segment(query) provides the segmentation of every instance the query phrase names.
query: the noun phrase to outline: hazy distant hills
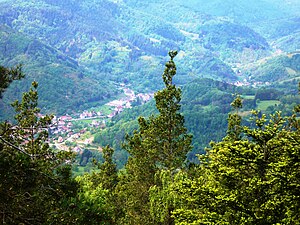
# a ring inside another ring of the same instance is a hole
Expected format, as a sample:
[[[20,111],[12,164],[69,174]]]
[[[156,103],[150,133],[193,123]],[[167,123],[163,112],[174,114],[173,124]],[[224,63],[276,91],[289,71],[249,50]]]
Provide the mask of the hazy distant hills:
[[[281,61],[276,59],[261,63],[262,58],[273,58],[279,51],[294,52],[299,48],[300,2],[292,0],[288,1],[269,0],[251,2],[244,0],[209,1],[199,0],[177,0],[173,1],[159,0],[140,1],[136,0],[84,0],[33,0],[23,1],[1,0],[0,4],[1,42],[0,41],[1,54],[0,63],[7,66],[23,63],[28,75],[26,83],[14,84],[7,94],[6,102],[13,98],[14,92],[28,86],[31,79],[37,79],[40,83],[41,107],[50,111],[62,113],[100,104],[108,98],[118,94],[110,82],[122,82],[130,84],[138,91],[151,92],[161,87],[161,78],[168,51],[174,49],[179,51],[176,61],[178,67],[177,84],[183,85],[197,78],[207,77],[232,83],[247,80],[252,82],[268,80],[268,63],[272,64],[270,71],[274,71]],[[298,75],[297,69],[288,70],[296,79]],[[263,70],[263,75],[257,72]]]

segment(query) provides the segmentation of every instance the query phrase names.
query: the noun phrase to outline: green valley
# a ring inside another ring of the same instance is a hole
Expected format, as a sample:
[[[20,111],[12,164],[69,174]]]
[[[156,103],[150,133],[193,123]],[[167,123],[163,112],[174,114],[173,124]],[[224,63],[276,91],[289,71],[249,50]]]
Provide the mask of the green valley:
[[[131,132],[136,126],[135,119],[140,115],[150,116],[152,112],[153,103],[126,110],[115,116],[105,103],[123,98],[118,84],[127,85],[133,92],[142,94],[153,93],[161,88],[160,76],[167,53],[170,49],[175,49],[179,52],[175,60],[180,71],[173,81],[183,88],[183,106],[182,111],[186,117],[186,123],[189,129],[194,135],[194,148],[188,158],[193,161],[196,154],[202,152],[211,140],[220,140],[225,134],[229,104],[232,100],[232,94],[237,93],[251,97],[243,101],[246,109],[257,108],[270,113],[276,110],[289,111],[280,99],[288,95],[297,95],[296,87],[299,77],[299,55],[296,47],[299,43],[296,38],[299,27],[297,4],[284,5],[279,1],[272,5],[269,1],[257,2],[250,6],[242,0],[235,3],[215,1],[209,3],[202,1],[177,1],[172,3],[165,1],[111,1],[107,0],[91,1],[59,1],[55,0],[16,2],[12,5],[9,0],[1,1],[0,20],[2,24],[1,29],[1,63],[5,66],[14,66],[21,63],[27,76],[24,80],[13,83],[0,101],[1,110],[0,117],[7,119],[13,110],[8,104],[27,90],[33,80],[39,81],[40,106],[43,113],[54,113],[57,117],[66,116],[76,117],[85,112],[98,112],[113,119],[105,121],[101,119],[73,123],[77,130],[91,129],[90,136],[96,145],[104,146],[109,143],[117,150],[115,154],[120,166],[125,164],[128,155],[120,148],[126,132]],[[261,99],[254,97],[260,88],[275,88],[281,93],[274,99]],[[101,131],[94,128],[92,124],[99,124]],[[137,106],[141,104],[139,100],[130,104]],[[71,146],[76,147],[75,142]]]
[[[0,221],[4,224],[108,224],[185,225],[189,224],[292,225],[300,223],[299,165],[300,61],[300,2],[296,0],[263,0],[250,2],[246,0],[147,0],[0,0],[0,196]]]

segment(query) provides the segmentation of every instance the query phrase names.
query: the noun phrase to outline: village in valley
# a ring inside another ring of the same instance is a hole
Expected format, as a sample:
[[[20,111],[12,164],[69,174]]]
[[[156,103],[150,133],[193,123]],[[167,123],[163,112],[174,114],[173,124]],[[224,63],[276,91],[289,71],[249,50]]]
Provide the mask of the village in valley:
[[[106,126],[107,122],[111,121],[112,118],[127,108],[131,108],[135,105],[143,104],[149,101],[154,97],[154,93],[146,94],[141,93],[137,94],[123,83],[118,85],[123,93],[122,97],[119,99],[107,102],[103,108],[107,110],[95,109],[88,110],[72,115],[54,116],[52,123],[49,130],[50,131],[51,141],[52,147],[68,151],[81,152],[88,146],[92,144],[93,140],[93,136],[88,133],[89,128],[104,129]],[[94,150],[98,150],[101,151],[101,146]]]
[[[93,147],[93,135],[88,131],[92,129],[106,129],[106,124],[110,122],[112,118],[119,114],[126,109],[139,105],[141,105],[149,101],[154,97],[154,93],[141,93],[137,94],[124,83],[121,83],[116,85],[122,93],[121,97],[119,99],[113,100],[98,108],[83,111],[79,113],[71,115],[55,116],[52,121],[52,125],[49,130],[51,138],[52,147],[63,150],[81,153],[85,149],[96,150],[100,151],[102,150],[101,146]],[[239,86],[248,86],[251,84],[245,80],[242,82],[239,81],[233,84]],[[260,85],[260,83],[254,83],[252,86]]]

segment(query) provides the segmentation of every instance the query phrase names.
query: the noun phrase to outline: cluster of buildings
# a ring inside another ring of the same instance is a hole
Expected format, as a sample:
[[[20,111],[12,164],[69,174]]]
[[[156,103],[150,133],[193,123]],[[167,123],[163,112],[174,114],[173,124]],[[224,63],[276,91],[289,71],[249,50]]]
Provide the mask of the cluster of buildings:
[[[101,112],[89,111],[85,111],[83,112],[79,115],[80,120],[81,119],[88,119],[92,118],[101,117],[102,115],[102,113]]]
[[[153,98],[154,94],[142,94],[142,93],[135,95],[134,91],[128,88],[124,87],[122,88],[126,97],[123,98],[119,100],[115,100],[108,103],[106,105],[113,107],[114,107],[113,111],[106,117],[110,118],[114,117],[116,115],[121,112],[126,108],[132,108],[132,103],[138,101],[142,104],[146,103],[147,102]]]
[[[58,117],[54,116],[54,118],[52,120],[52,126],[50,128],[50,132],[55,135],[68,133],[72,131],[71,129],[73,125],[71,121],[74,119],[72,117],[68,115],[63,115],[65,116]]]
[[[119,100],[114,100],[106,104],[112,108],[112,112],[108,115],[104,115],[100,112],[90,111],[84,111],[77,115],[69,116],[71,115],[66,115],[59,117],[54,116],[52,121],[52,125],[50,128],[50,133],[56,137],[57,143],[61,144],[66,141],[72,142],[80,138],[82,134],[83,134],[87,131],[86,127],[78,132],[74,133],[74,128],[73,121],[87,120],[92,119],[92,122],[88,125],[92,127],[96,127],[105,128],[105,118],[111,118],[121,112],[126,108],[132,108],[132,104],[138,101],[140,105],[145,103],[152,99],[154,94],[139,94],[135,95],[134,91],[128,88],[124,85],[120,85],[123,91],[124,91],[125,97]],[[78,149],[73,150],[78,152]]]
[[[264,85],[269,86],[270,84],[270,82],[255,82],[251,83],[245,80],[243,82],[239,81],[237,81],[233,84],[236,86],[250,86],[255,87]]]

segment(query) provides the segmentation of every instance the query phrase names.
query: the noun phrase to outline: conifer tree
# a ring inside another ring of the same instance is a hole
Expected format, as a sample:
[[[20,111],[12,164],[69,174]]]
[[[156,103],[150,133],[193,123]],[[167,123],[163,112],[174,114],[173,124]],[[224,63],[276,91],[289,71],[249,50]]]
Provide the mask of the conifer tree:
[[[231,104],[235,111],[234,113],[230,113],[228,116],[228,126],[226,139],[236,140],[240,140],[242,131],[241,120],[241,116],[237,113],[239,113],[239,109],[242,108],[242,100],[240,96],[238,95],[236,95],[234,100]]]
[[[113,191],[118,182],[117,166],[113,159],[113,157],[114,149],[108,145],[102,149],[102,153],[103,155],[104,161],[102,164],[98,164],[98,168],[101,170],[90,175],[90,176],[94,184],[97,185],[101,184],[103,188],[108,190]]]
[[[22,78],[24,78],[25,75],[23,73],[20,65],[14,68],[8,68],[1,66],[0,67],[0,98],[1,100],[2,96],[3,93],[14,80],[18,80]]]
[[[176,51],[169,51],[170,61],[166,63],[166,67],[164,72],[162,76],[165,86],[164,90],[158,91],[155,95],[156,107],[160,113],[155,119],[151,121],[155,130],[154,135],[158,137],[159,141],[155,143],[157,148],[156,152],[158,159],[157,158],[158,163],[165,168],[170,170],[175,169],[182,167],[184,162],[186,158],[186,154],[191,150],[191,143],[192,139],[191,135],[187,135],[187,130],[184,125],[184,116],[178,112],[181,107],[180,103],[181,99],[181,89],[176,87],[173,83],[173,78],[176,73],[176,66],[173,60],[177,53]]]
[[[118,179],[117,171],[117,167],[113,160],[113,156],[114,150],[110,146],[106,146],[103,150],[103,157],[105,161],[100,167],[100,170],[103,171],[103,179],[106,183],[103,184],[104,189],[113,190],[116,185],[117,185]]]
[[[51,122],[51,116],[43,116],[39,115],[40,110],[37,108],[38,98],[37,88],[38,84],[33,81],[31,90],[23,94],[22,102],[16,101],[13,105],[17,113],[15,117],[16,123],[4,122],[0,124],[0,143],[1,147],[0,156],[0,177],[1,181],[0,194],[2,196],[0,202],[0,220],[6,224],[45,224],[49,215],[54,209],[58,207],[58,203],[66,196],[70,196],[76,192],[76,186],[71,177],[70,166],[64,165],[66,160],[69,159],[69,153],[55,152],[49,147],[48,138],[48,128]]]
[[[126,196],[127,199],[122,203],[125,210],[125,223],[132,224],[150,224],[154,222],[150,217],[149,192],[149,188],[155,184],[154,175],[160,169],[165,169],[174,170],[182,167],[186,159],[187,152],[191,150],[191,145],[192,137],[188,134],[184,124],[184,117],[179,113],[181,96],[181,90],[173,84],[173,78],[176,73],[176,66],[174,62],[174,58],[178,52],[175,51],[169,51],[170,61],[166,63],[166,67],[162,76],[165,88],[155,94],[156,107],[160,113],[156,116],[152,116],[148,119],[142,117],[138,118],[139,130],[134,131],[132,136],[127,135],[124,147],[129,153],[130,157],[126,166],[126,172],[118,186],[121,198]]]

